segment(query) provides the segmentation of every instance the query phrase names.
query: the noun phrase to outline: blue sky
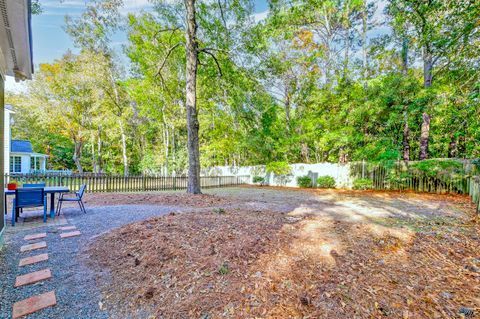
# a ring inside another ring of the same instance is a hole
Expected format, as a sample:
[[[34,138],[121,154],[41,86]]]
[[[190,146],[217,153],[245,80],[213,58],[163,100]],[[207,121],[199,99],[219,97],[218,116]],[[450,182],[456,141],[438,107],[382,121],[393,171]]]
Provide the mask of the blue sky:
[[[42,14],[38,15],[32,17],[33,55],[34,66],[38,66],[41,63],[49,63],[59,58],[69,49],[76,51],[72,43],[67,34],[63,30],[65,15],[69,15],[74,16],[78,15],[83,11],[88,0],[40,0],[43,10]],[[124,0],[125,6],[123,13],[134,12],[138,12],[141,10],[149,10],[149,0]],[[255,0],[255,13],[259,16],[265,15],[268,8],[267,0]],[[21,91],[24,85],[16,83],[12,78],[7,77],[6,88],[7,91]],[[126,41],[125,34],[117,34],[113,39],[113,44],[119,46]]]

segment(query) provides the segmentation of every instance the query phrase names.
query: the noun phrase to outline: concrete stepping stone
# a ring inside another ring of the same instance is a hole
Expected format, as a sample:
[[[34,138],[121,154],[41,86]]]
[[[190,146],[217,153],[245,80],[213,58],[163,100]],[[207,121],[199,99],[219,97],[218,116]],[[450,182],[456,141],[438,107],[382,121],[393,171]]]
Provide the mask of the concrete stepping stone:
[[[23,252],[30,251],[38,249],[45,248],[47,247],[47,243],[44,241],[40,241],[42,242],[32,243],[34,244],[29,244],[21,246],[20,251]]]
[[[71,237],[78,236],[81,234],[80,231],[72,231],[74,232],[61,233],[60,236],[63,240],[63,238],[67,238]]]
[[[15,319],[34,313],[42,309],[56,305],[56,300],[55,291],[51,291],[46,293],[45,293],[28,298],[17,302],[13,304],[13,309],[12,318]]]
[[[45,238],[47,234],[45,233],[36,233],[38,234],[33,234],[25,236],[24,239],[25,240],[33,240],[38,239]]]
[[[21,259],[19,263],[19,267],[21,267],[39,262],[48,260],[48,254],[46,253],[42,254],[41,254],[25,258]]]
[[[31,284],[47,279],[51,278],[51,272],[49,268],[29,273],[24,275],[18,276],[17,275],[14,287],[18,287]]]
[[[62,230],[72,230],[76,229],[76,226],[63,226],[65,227],[60,227],[57,229]]]

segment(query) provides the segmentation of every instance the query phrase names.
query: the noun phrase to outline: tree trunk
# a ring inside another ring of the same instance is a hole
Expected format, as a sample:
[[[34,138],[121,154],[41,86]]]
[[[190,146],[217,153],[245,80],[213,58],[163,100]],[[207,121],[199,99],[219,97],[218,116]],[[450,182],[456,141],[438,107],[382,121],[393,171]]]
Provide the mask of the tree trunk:
[[[350,54],[349,50],[351,45],[350,42],[350,27],[349,12],[350,8],[349,6],[350,2],[346,0],[345,16],[346,15],[345,20],[346,24],[345,27],[345,36],[344,43],[345,47],[344,56],[343,77],[343,80],[347,80],[349,68],[348,69],[349,59],[349,54]]]
[[[122,144],[122,155],[124,167],[124,175],[126,178],[129,174],[128,161],[126,143],[126,136],[124,130],[123,124],[121,119],[119,119],[119,124],[121,136]]]
[[[404,111],[404,120],[403,139],[403,160],[405,161],[409,161],[410,159],[410,149],[409,136],[410,132],[408,124],[408,115],[407,111]]]
[[[187,112],[188,151],[189,161],[188,176],[187,193],[196,194],[201,194],[200,181],[200,164],[199,141],[199,125],[196,104],[196,83],[198,56],[198,45],[196,37],[197,30],[195,6],[195,0],[184,0],[187,15],[186,20],[187,24],[186,37],[186,108]]]
[[[165,158],[165,165],[164,163],[165,174],[168,174],[169,164],[169,145],[170,141],[169,132],[169,128],[165,118],[165,105],[163,105],[162,108],[162,115],[163,131],[163,135]]]
[[[124,127],[122,120],[123,110],[123,106],[118,92],[117,85],[115,81],[112,68],[110,68],[110,79],[115,98],[114,102],[118,109],[115,113],[117,117],[121,135],[122,145],[122,155],[124,170],[124,175],[126,178],[129,174],[128,163],[127,151],[126,146],[126,137]]]
[[[425,111],[422,115],[422,122],[420,140],[420,160],[424,160],[428,158],[428,144],[430,125],[430,116]]]
[[[164,164],[166,174],[168,174],[169,168],[169,155],[170,157],[169,150],[169,144],[170,140],[169,133],[169,129],[167,125],[165,123],[164,128],[164,142],[165,160],[165,166]]]
[[[102,155],[101,157],[102,147],[101,132],[100,129],[98,133],[97,146],[97,159],[98,157],[97,164],[97,169],[98,173],[101,173],[103,171],[102,166]]]
[[[309,163],[309,150],[308,146],[306,142],[301,142],[301,152],[302,162],[307,163]]]
[[[402,43],[402,53],[401,51],[402,59],[402,73],[405,77],[408,73],[408,39],[405,37],[404,36]]]
[[[285,103],[284,101],[285,107],[285,113],[286,129],[286,133],[288,137],[290,134],[291,124],[290,126],[291,119],[290,115],[291,111],[290,98],[289,91],[289,87],[288,80],[287,83],[285,85],[284,93],[285,99]]]
[[[346,81],[348,77],[349,65],[349,53],[350,55],[349,49],[351,44],[350,43],[350,31],[349,26],[346,32],[345,45],[344,61],[343,76],[344,81],[345,79]]]
[[[331,58],[331,49],[334,36],[332,31],[332,27],[328,12],[330,9],[327,3],[323,3],[321,10],[323,17],[324,21],[325,35],[324,41],[325,72],[324,70],[325,78],[325,84],[327,87],[331,85],[333,81],[332,80],[331,67],[332,69]]]
[[[83,144],[81,140],[74,140],[74,151],[73,160],[76,166],[79,173],[81,174],[83,173],[83,169],[81,164],[80,161],[82,154],[82,150]]]
[[[448,157],[451,158],[456,158],[458,154],[458,148],[457,146],[458,144],[454,134],[451,134],[450,139],[450,141],[448,151]]]
[[[92,137],[91,149],[92,153],[92,171],[93,173],[97,173],[97,161],[95,152],[95,148],[94,137]]]
[[[172,130],[171,139],[172,137],[171,144],[171,151],[172,163],[175,163],[176,161],[176,143],[175,132],[175,128],[172,124]]]
[[[325,84],[327,87],[332,84],[331,66],[330,57],[330,48],[329,41],[331,40],[327,40],[328,43],[325,44],[325,61],[326,59],[325,69],[324,74],[325,72]]]
[[[339,162],[343,164],[344,164],[348,162],[348,155],[343,146],[341,146],[339,150]]]
[[[404,119],[403,142],[403,161],[410,161],[410,147],[409,138],[410,132],[408,122],[408,118],[407,105],[404,108]],[[408,71],[408,39],[404,36],[402,44],[402,74],[407,77]]]
[[[433,60],[431,52],[430,52],[428,47],[424,49],[423,55],[424,73],[424,86],[425,88],[429,88],[432,84],[432,78]]]
[[[430,116],[427,111],[424,111],[422,115],[422,122],[420,140],[420,160],[428,159],[428,150],[430,123]],[[423,52],[424,74],[424,87],[429,88],[432,84],[432,77],[433,59],[428,47],[425,47]]]
[[[368,86],[368,70],[367,49],[367,35],[368,27],[367,23],[368,13],[367,4],[366,0],[364,0],[363,10],[362,15],[362,47],[363,69],[364,85],[364,89],[367,90]]]

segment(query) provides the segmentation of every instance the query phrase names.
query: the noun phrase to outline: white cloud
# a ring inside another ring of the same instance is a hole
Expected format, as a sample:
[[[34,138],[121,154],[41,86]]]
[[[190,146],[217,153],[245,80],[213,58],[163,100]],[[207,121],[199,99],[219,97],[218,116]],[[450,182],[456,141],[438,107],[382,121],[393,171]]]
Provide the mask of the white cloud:
[[[125,15],[129,13],[136,13],[141,11],[145,9],[149,9],[153,7],[151,3],[147,0],[124,0],[124,4],[122,8],[120,8],[120,13]]]
[[[88,0],[42,0],[41,4],[44,11],[41,15],[64,15],[66,14],[71,15],[77,15],[84,10],[89,2]],[[120,11],[123,14],[140,11],[147,8],[151,8],[152,4],[147,0],[124,0],[124,3]]]
[[[41,0],[41,5],[45,10],[52,9],[65,9],[80,8],[84,8],[88,2],[89,1],[77,0],[67,0],[63,1],[57,0],[43,0],[42,2]]]
[[[124,0],[124,8],[127,9],[136,9],[150,7],[153,5],[147,0]]]
[[[269,14],[269,10],[265,10],[267,11],[256,13],[252,15],[255,22],[257,23],[267,18],[268,14]]]

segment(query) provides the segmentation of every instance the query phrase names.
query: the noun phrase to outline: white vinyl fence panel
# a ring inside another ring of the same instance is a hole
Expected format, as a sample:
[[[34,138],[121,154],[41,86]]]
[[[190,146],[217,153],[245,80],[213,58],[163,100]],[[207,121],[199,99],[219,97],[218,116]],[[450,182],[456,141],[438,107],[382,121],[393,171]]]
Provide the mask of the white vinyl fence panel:
[[[297,177],[303,176],[307,175],[315,179],[321,176],[330,176],[334,178],[336,182],[336,187],[343,188],[350,188],[352,182],[350,176],[350,164],[326,163],[307,164],[299,163],[297,164],[291,164],[291,174],[284,176],[278,176],[266,173],[264,165],[254,166],[219,166],[208,168],[202,170],[202,175],[209,176],[241,176],[250,175],[250,184],[253,184],[252,180],[254,176],[259,176],[264,177],[267,184],[274,186],[284,186],[297,187]]]

